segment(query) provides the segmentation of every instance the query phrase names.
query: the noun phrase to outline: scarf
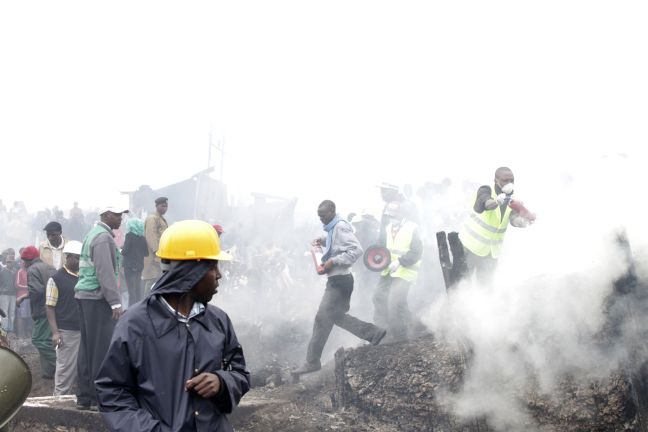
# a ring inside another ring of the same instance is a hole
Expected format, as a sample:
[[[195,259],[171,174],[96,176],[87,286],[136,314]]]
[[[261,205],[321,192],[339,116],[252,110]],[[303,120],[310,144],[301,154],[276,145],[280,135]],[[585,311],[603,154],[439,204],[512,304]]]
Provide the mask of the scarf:
[[[321,261],[323,263],[327,261],[330,257],[331,253],[333,230],[335,226],[340,220],[339,216],[336,215],[329,223],[323,226],[324,231],[326,231],[327,235],[325,243],[323,250],[323,255]]]
[[[141,220],[134,218],[133,219],[129,219],[127,222],[127,232],[133,233],[134,235],[142,237],[144,236],[144,224]]]

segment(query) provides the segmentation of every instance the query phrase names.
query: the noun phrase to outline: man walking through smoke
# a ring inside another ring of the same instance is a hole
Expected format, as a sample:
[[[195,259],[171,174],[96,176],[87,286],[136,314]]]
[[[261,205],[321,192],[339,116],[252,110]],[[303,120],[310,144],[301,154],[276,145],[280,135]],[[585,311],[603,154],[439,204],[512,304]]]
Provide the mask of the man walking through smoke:
[[[374,322],[388,327],[392,340],[402,340],[407,339],[410,322],[410,313],[407,299],[410,287],[417,281],[423,249],[423,244],[419,231],[418,225],[406,219],[400,202],[394,201],[389,203],[384,213],[389,218],[389,222],[385,229],[386,246],[391,255],[390,265],[382,273],[373,298],[374,308]]]
[[[328,278],[325,291],[319,306],[313,326],[313,333],[308,347],[306,362],[303,366],[293,371],[294,376],[316,371],[322,368],[320,360],[324,348],[334,324],[371,343],[376,346],[385,336],[386,330],[373,324],[362,321],[348,314],[354,282],[351,267],[358,258],[362,256],[363,250],[354,234],[350,224],[336,215],[336,206],[331,200],[325,200],[318,206],[318,215],[327,234],[313,241],[313,245],[323,247],[322,264],[320,274],[326,274]]]
[[[509,167],[500,167],[495,171],[494,186],[483,185],[478,189],[470,216],[465,222],[459,234],[459,238],[464,248],[469,277],[475,271],[478,282],[483,283],[490,283],[502,246],[509,223],[515,227],[525,227],[534,221],[535,216],[522,207],[516,210],[512,208],[512,196],[514,189],[514,175]]]

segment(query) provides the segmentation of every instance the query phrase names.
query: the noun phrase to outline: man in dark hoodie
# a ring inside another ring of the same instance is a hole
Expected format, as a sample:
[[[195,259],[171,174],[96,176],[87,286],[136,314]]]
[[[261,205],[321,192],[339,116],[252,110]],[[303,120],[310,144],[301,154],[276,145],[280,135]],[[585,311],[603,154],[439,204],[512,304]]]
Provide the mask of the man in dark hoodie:
[[[218,261],[232,259],[229,255],[221,251],[218,236],[213,227],[206,222],[187,220],[172,225],[162,235],[157,253],[162,262],[163,274],[145,299],[129,308],[117,324],[106,356],[95,382],[100,410],[110,431],[218,431],[234,431],[225,414],[231,413],[250,386],[250,375],[246,369],[245,360],[229,317],[225,312],[209,303],[216,291],[221,274],[218,269]]]

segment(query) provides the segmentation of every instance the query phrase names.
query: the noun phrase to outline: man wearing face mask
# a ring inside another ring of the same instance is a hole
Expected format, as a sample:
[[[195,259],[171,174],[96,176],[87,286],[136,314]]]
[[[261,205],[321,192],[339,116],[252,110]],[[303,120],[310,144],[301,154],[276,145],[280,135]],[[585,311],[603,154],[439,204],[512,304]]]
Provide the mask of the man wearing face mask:
[[[410,314],[407,299],[410,286],[417,281],[423,249],[423,245],[417,224],[407,219],[401,202],[393,201],[386,206],[385,213],[389,221],[385,229],[385,246],[390,251],[391,259],[390,264],[382,273],[373,298],[374,308],[374,321],[377,325],[386,326],[392,340],[404,340],[408,338],[408,329],[410,322]]]
[[[226,417],[233,410],[250,387],[250,375],[246,368],[245,359],[230,319],[224,311],[208,303],[216,293],[221,275],[218,268],[219,261],[230,260],[231,256],[221,250],[218,235],[212,226],[205,222],[196,220],[185,220],[171,225],[162,235],[156,255],[161,259],[163,273],[148,296],[128,310],[117,325],[104,361],[95,382],[100,410],[109,430],[113,432],[150,431],[160,432],[200,431],[229,432],[234,430]]]
[[[520,215],[509,206],[514,190],[514,175],[509,167],[500,167],[495,171],[494,187],[483,185],[478,190],[470,217],[466,220],[459,233],[459,238],[464,248],[468,276],[475,272],[478,282],[484,284],[490,283],[501,249],[506,231],[509,224],[516,227],[527,227],[532,221]]]

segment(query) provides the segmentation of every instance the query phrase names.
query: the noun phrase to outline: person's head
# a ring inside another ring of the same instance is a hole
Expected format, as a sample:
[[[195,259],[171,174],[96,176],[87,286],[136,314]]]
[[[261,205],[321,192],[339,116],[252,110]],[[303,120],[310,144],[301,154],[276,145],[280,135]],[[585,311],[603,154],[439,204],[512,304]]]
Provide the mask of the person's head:
[[[16,262],[15,261],[15,251],[13,248],[9,248],[4,251],[3,252],[3,256],[4,262],[7,266],[11,268],[15,267]]]
[[[30,267],[40,256],[39,250],[35,246],[31,245],[26,247],[21,250],[21,258],[26,268]]]
[[[49,242],[52,246],[57,247],[61,245],[62,241],[62,227],[60,223],[55,221],[50,221],[43,229]]]
[[[164,215],[167,212],[168,208],[168,198],[166,197],[157,197],[159,198],[155,199],[156,210],[160,215]]]
[[[112,229],[118,229],[121,225],[123,212],[128,214],[129,210],[122,207],[106,207],[100,211],[100,220],[107,225]]]
[[[385,202],[389,202],[394,201],[398,197],[399,189],[396,185],[389,183],[383,182],[380,186],[382,200]]]
[[[495,180],[494,178],[495,185],[502,189],[509,183],[514,183],[514,177],[513,173],[511,169],[507,167],[501,167],[496,170],[495,175]]]
[[[196,268],[200,267],[204,269],[206,264],[207,271],[191,288],[189,292],[196,301],[207,304],[217,292],[218,281],[221,277],[218,267],[218,261],[231,260],[231,255],[221,250],[219,237],[213,226],[203,221],[193,220],[185,220],[173,224],[162,234],[158,250],[156,254],[162,261],[165,271],[172,272],[174,267],[188,261],[196,264]]]
[[[3,261],[6,265],[12,267],[15,262],[15,250],[12,248],[8,248],[2,252]]]
[[[336,206],[334,202],[330,200],[324,200],[319,204],[317,212],[320,220],[322,224],[326,225],[334,219],[336,215]]]
[[[391,201],[386,206],[384,214],[389,217],[392,222],[397,222],[403,220],[403,212],[401,207],[401,203],[397,201]]]
[[[81,251],[82,247],[82,243],[78,241],[68,241],[62,250],[65,255],[65,260],[67,269],[73,272],[79,272],[79,264]]]

